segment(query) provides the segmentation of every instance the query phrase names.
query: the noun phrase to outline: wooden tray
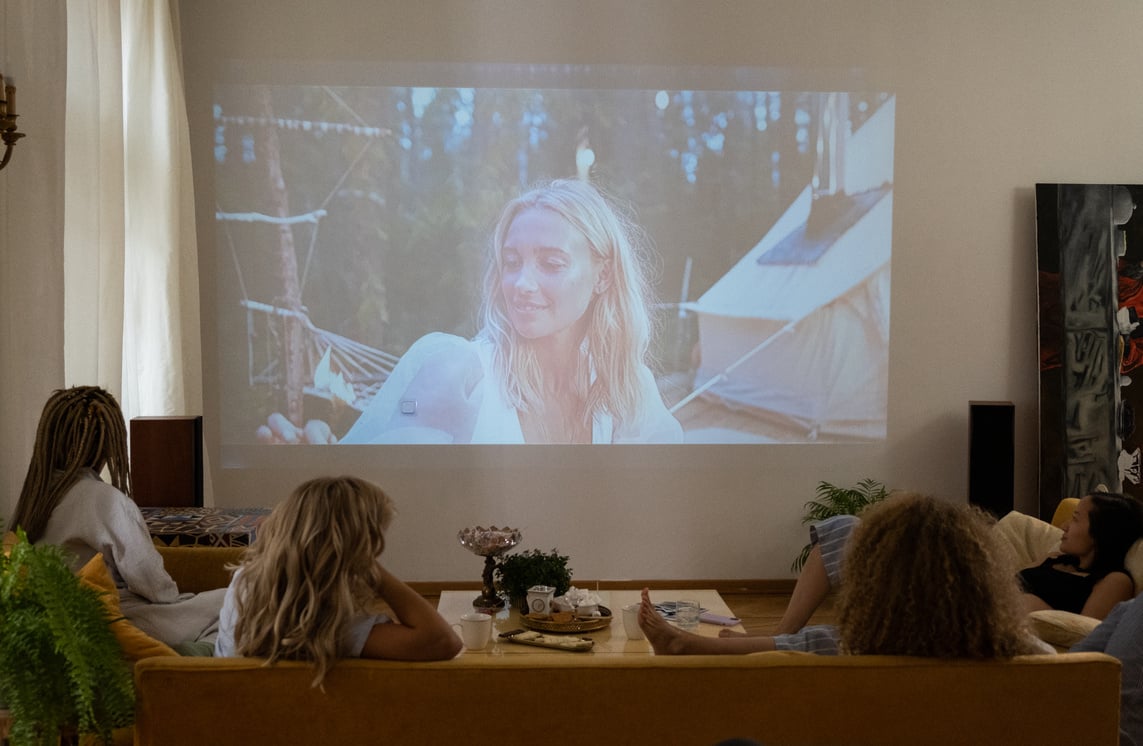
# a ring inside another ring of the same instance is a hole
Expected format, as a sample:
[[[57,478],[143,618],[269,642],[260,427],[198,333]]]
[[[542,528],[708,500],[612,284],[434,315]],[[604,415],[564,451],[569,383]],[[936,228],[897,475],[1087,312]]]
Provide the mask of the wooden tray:
[[[590,652],[594,644],[593,640],[589,638],[555,638],[532,631],[519,629],[499,634],[500,639],[517,644],[527,645],[568,652]]]
[[[610,626],[612,619],[612,612],[606,607],[601,605],[598,607],[601,617],[588,617],[576,619],[570,622],[557,622],[549,620],[533,618],[531,614],[520,615],[520,620],[524,627],[531,630],[564,634],[569,633],[581,633],[601,630]]]

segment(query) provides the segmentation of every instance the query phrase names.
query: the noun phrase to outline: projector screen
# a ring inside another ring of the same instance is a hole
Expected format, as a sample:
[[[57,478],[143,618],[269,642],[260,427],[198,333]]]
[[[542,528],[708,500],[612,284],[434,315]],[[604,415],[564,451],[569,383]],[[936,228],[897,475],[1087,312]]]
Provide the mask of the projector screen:
[[[836,75],[827,87],[780,70],[573,65],[423,64],[307,65],[304,71],[234,63],[213,90],[213,123],[219,419],[224,466],[243,462],[241,454],[264,444],[802,443],[879,441],[886,437],[895,98],[852,73]]]

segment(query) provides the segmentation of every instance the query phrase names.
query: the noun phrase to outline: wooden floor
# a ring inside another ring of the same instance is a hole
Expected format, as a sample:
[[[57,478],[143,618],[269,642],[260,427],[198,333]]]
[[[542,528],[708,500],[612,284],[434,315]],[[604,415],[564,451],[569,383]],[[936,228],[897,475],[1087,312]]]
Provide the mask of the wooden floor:
[[[787,605],[790,596],[783,594],[733,593],[722,593],[723,599],[740,619],[748,632],[757,633],[771,633],[777,625]],[[830,597],[819,609],[808,624],[835,624],[835,599]]]
[[[719,589],[720,593],[728,606],[741,620],[747,631],[753,633],[771,633],[777,625],[788,602],[789,595],[784,593],[767,593]],[[811,620],[809,624],[831,624],[835,622],[835,598],[828,598]],[[439,599],[439,593],[422,591],[422,595],[435,607]]]

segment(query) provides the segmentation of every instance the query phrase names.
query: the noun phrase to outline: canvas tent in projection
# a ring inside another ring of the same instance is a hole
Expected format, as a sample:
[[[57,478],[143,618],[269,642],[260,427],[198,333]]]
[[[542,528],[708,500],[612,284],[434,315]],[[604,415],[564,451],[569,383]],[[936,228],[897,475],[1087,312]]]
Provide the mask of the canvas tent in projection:
[[[890,98],[861,128],[826,147],[834,154],[835,189],[811,182],[759,242],[697,301],[686,305],[698,317],[700,362],[693,395],[675,408],[684,417],[686,406],[716,406],[758,414],[771,423],[781,440],[883,439],[886,435],[889,323],[894,99]],[[725,429],[688,429],[688,440],[728,442]],[[743,443],[769,439],[763,432],[738,434]]]

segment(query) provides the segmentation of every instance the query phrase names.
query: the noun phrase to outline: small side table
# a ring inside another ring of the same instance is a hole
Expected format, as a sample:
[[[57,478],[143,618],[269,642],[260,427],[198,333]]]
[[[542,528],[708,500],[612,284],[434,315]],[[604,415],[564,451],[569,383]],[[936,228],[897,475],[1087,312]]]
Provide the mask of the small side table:
[[[140,507],[152,540],[164,546],[247,546],[253,542],[258,527],[270,512],[270,508],[254,508]]]

